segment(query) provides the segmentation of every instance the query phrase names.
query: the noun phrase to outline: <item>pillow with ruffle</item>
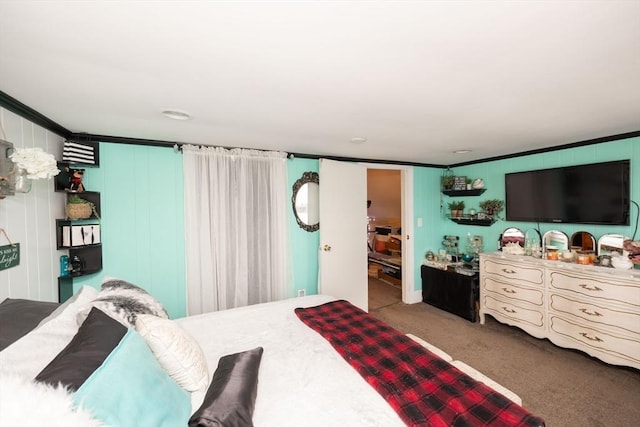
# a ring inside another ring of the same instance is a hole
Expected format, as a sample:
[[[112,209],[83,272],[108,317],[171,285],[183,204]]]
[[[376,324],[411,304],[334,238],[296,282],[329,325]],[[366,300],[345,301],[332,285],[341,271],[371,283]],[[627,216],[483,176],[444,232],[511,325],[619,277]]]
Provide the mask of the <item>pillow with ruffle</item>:
[[[206,358],[199,344],[188,333],[172,320],[166,319],[151,315],[141,314],[137,316],[136,330],[145,340],[163,368],[178,384],[186,390],[192,392],[206,389],[209,378]]]

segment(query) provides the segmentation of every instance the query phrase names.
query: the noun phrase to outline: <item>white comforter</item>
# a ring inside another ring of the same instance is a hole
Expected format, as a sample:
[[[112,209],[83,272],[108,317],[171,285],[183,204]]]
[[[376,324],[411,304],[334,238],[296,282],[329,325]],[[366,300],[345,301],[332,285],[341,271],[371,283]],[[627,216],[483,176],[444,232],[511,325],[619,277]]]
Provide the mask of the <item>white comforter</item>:
[[[392,427],[405,425],[384,400],[331,346],[325,339],[302,323],[294,313],[294,308],[318,305],[335,299],[327,296],[310,296],[189,317],[177,320],[200,344],[207,358],[210,373],[214,372],[220,357],[260,346],[264,348],[260,369],[257,397],[254,416],[255,427],[294,427],[371,426]],[[194,393],[192,397],[193,409],[198,409],[205,393]]]

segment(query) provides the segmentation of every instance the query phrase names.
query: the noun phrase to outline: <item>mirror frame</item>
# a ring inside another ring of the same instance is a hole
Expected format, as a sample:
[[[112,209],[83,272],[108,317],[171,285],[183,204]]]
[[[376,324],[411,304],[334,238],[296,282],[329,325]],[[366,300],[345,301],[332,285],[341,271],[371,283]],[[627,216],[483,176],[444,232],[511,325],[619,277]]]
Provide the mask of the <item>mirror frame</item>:
[[[557,243],[562,243],[562,247],[558,246],[558,251],[560,254],[564,251],[570,249],[570,243],[569,238],[566,233],[559,230],[548,230],[542,237],[543,243],[543,253],[547,253],[547,246],[553,246],[549,244],[552,237],[553,236],[563,241]]]
[[[292,206],[294,214],[296,221],[301,228],[308,232],[313,232],[319,230],[320,225],[319,221],[315,224],[307,224],[302,221],[298,215],[296,208],[296,198],[299,191],[302,186],[309,183],[315,183],[319,185],[319,177],[318,173],[314,172],[304,172],[301,177],[294,183],[293,187],[292,202]]]
[[[501,235],[500,242],[500,248],[504,247],[509,243],[517,243],[520,247],[525,248],[525,233],[520,229],[516,227],[510,227],[505,229]]]

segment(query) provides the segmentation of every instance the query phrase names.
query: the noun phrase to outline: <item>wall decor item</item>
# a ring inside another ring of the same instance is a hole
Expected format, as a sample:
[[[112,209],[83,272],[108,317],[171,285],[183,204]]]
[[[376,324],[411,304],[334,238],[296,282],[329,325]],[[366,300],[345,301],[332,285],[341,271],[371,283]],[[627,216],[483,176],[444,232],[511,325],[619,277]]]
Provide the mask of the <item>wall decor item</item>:
[[[9,158],[13,151],[13,144],[7,141],[0,139],[0,200],[9,195],[14,195],[15,193],[10,176],[10,174],[13,168],[13,162]]]
[[[466,190],[467,188],[466,182],[467,178],[466,176],[456,176],[454,177],[453,188],[455,190]]]
[[[84,224],[82,225],[66,225],[62,226],[62,247],[72,247],[89,245],[101,243],[100,234],[100,224]]]
[[[0,270],[4,270],[19,265],[20,259],[20,243],[12,243],[4,229],[0,227],[0,231],[4,236],[10,245],[0,246]]]
[[[306,231],[313,232],[319,230],[319,175],[315,172],[304,172],[301,178],[296,181],[293,186],[292,205],[296,220],[299,226]]]
[[[99,165],[97,154],[98,153],[97,144],[90,141],[77,141],[65,140],[63,148],[63,161],[73,164],[78,164]]]

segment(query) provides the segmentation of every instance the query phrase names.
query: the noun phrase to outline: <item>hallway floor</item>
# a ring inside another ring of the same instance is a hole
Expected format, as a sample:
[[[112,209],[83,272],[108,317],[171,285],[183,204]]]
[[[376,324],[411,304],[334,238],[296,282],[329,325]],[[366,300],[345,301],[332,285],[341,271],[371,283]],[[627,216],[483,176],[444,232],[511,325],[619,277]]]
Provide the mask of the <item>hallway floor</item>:
[[[369,311],[375,310],[398,303],[402,301],[402,292],[401,288],[379,279],[372,277],[368,277],[368,282],[369,296],[368,300],[369,307]]]

